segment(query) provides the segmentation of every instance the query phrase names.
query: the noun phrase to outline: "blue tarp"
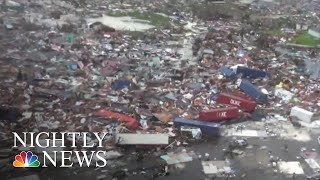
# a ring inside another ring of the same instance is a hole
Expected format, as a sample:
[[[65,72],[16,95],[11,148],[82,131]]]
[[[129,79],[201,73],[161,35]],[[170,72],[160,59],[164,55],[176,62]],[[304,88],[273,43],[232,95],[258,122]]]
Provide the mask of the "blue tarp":
[[[222,67],[220,70],[221,74],[226,77],[229,78],[233,79],[234,78],[236,77],[236,73],[231,69],[227,67]]]
[[[113,82],[112,87],[112,88],[116,90],[120,90],[125,88],[129,88],[131,86],[132,82],[133,81],[127,80],[117,80]]]

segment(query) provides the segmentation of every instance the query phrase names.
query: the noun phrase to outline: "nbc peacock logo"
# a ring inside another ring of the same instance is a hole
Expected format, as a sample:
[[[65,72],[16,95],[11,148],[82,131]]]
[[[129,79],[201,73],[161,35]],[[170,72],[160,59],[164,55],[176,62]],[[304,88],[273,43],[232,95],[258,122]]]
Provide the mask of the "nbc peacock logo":
[[[24,151],[23,150],[20,154],[15,156],[15,161],[13,162],[13,166],[16,167],[38,167],[40,166],[40,162],[38,160],[38,156],[36,155],[32,155],[34,154],[30,151],[26,152]]]

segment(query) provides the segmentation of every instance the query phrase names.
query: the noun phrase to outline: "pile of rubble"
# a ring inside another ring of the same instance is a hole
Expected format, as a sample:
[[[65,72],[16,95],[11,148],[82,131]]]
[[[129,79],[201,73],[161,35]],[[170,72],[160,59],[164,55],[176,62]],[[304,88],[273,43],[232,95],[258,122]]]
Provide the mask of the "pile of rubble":
[[[116,163],[120,158],[151,161],[155,159],[163,161],[153,176],[167,176],[171,170],[167,165],[175,165],[178,170],[180,165],[200,158],[205,175],[225,177],[245,177],[245,173],[235,173],[230,156],[246,157],[244,153],[250,142],[247,138],[253,137],[305,141],[312,140],[307,131],[319,127],[320,92],[319,87],[319,68],[312,69],[313,65],[318,63],[316,50],[297,48],[294,53],[284,46],[282,37],[273,37],[263,38],[263,34],[248,23],[230,19],[224,19],[204,22],[187,13],[173,13],[168,16],[171,27],[166,29],[156,28],[138,31],[122,31],[104,24],[104,21],[95,21],[94,16],[107,10],[112,12],[119,8],[124,12],[130,12],[123,5],[115,3],[107,7],[94,3],[78,8],[73,4],[62,1],[29,2],[21,3],[10,1],[0,13],[0,53],[0,76],[1,80],[0,89],[0,155],[1,173],[7,173],[6,179],[15,176],[9,173],[14,171],[11,161],[17,151],[27,151],[32,149],[26,148],[11,149],[14,132],[108,132],[108,137],[103,141],[108,153],[105,158],[115,163],[108,168],[116,170],[113,174],[101,169],[97,171],[119,178],[148,171],[144,169],[129,171]],[[226,138],[228,143],[220,148],[226,158],[211,158],[210,153],[199,153],[187,148],[189,144],[205,143],[217,137]],[[289,174],[303,174],[303,169],[288,172],[288,166],[299,166],[295,163],[278,160],[269,162],[274,168],[278,166],[280,171]],[[61,11],[40,12],[36,9],[49,9],[51,6]],[[304,158],[317,167],[319,166],[314,158]],[[132,152],[131,145],[143,151]],[[99,175],[96,179],[106,179],[108,175]],[[92,134],[90,143],[98,143]]]

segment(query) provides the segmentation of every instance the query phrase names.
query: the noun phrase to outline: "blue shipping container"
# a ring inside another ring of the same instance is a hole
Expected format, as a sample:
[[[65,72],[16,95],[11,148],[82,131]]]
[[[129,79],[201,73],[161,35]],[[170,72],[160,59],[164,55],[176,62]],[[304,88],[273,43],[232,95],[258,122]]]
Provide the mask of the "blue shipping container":
[[[259,89],[254,85],[248,81],[246,80],[242,80],[239,87],[241,91],[242,91],[248,95],[256,100],[256,102],[260,103],[264,103],[266,102],[268,98],[266,94],[262,93],[260,89]]]
[[[220,70],[222,75],[228,78],[234,79],[236,77],[236,73],[231,69],[227,67],[222,67]]]
[[[246,78],[250,78],[254,79],[259,78],[263,78],[267,76],[268,74],[267,72],[255,69],[251,69],[246,67],[238,66],[237,69],[237,74],[242,74],[242,77]]]
[[[183,118],[177,117],[176,119],[175,117],[174,124],[175,128],[179,128],[182,126],[186,126],[197,127],[201,129],[202,133],[214,136],[219,136],[220,134],[220,129],[219,131],[220,124],[215,123],[211,122],[207,122],[195,120],[191,120]]]

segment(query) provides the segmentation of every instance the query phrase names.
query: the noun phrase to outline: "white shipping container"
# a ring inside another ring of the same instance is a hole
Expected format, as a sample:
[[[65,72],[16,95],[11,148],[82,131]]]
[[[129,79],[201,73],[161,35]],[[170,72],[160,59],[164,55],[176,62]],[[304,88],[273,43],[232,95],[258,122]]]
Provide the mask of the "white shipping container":
[[[302,121],[309,123],[312,121],[314,113],[306,110],[296,106],[292,108],[290,114],[290,116],[295,117]]]
[[[133,134],[119,133],[117,134],[116,135],[116,142],[121,145],[167,145],[169,142],[169,135],[167,134]]]

